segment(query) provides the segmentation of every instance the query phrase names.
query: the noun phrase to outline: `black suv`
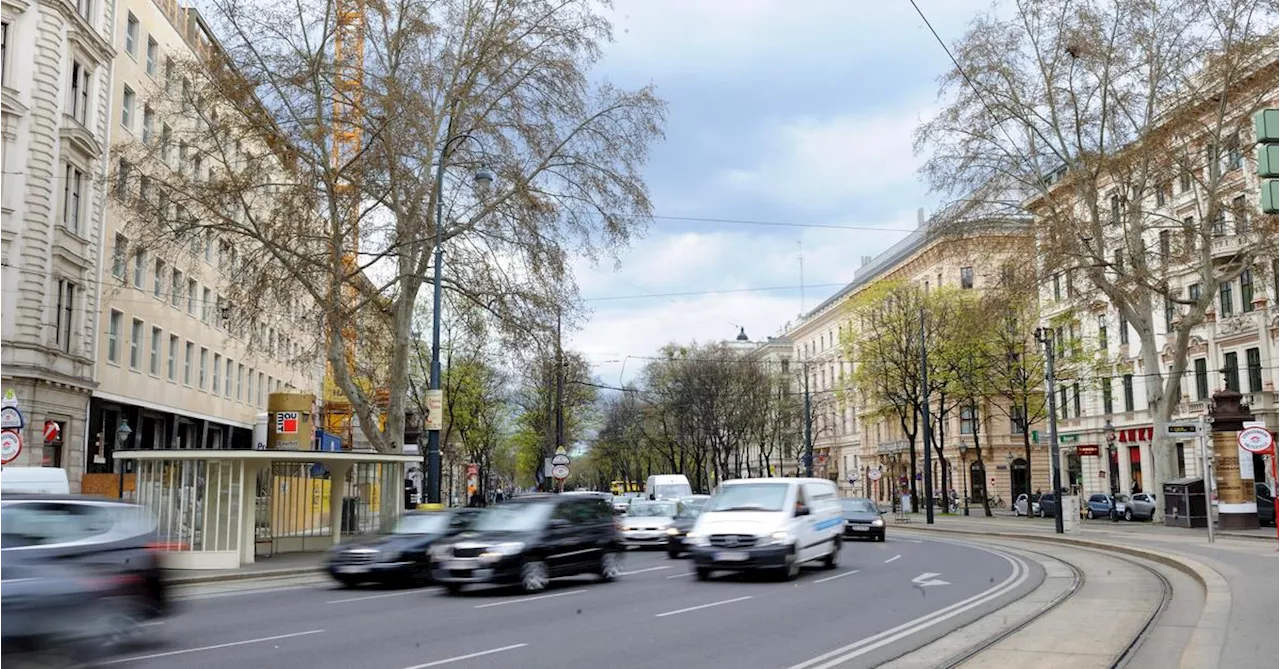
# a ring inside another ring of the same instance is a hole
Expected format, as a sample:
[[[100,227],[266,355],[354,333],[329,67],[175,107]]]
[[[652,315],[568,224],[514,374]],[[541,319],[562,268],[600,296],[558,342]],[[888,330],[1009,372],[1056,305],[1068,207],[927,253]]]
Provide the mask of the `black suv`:
[[[622,551],[621,538],[609,502],[594,496],[572,495],[532,495],[484,510],[467,531],[446,541],[435,544],[431,549],[435,580],[443,585],[450,594],[458,594],[466,584],[517,584],[526,592],[543,591],[551,578],[583,574],[596,574],[608,582],[619,577]]]

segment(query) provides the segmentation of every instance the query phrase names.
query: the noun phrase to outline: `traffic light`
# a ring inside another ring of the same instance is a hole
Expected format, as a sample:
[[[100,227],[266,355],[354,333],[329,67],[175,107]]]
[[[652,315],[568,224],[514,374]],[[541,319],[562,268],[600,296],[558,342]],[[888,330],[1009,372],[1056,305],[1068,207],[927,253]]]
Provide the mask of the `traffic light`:
[[[1260,189],[1260,207],[1264,213],[1273,214],[1280,213],[1280,174],[1280,109],[1263,109],[1254,114],[1254,124],[1257,147],[1257,172],[1261,178]]]

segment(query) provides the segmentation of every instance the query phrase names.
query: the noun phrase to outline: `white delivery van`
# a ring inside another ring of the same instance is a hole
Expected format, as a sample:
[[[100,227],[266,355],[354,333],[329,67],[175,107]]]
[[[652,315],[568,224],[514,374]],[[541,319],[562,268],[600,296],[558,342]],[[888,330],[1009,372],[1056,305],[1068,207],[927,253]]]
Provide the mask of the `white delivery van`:
[[[692,489],[688,478],[683,475],[652,475],[647,478],[645,493],[646,497],[651,500],[677,500],[692,495]]]
[[[33,494],[70,494],[69,480],[65,469],[44,467],[6,467],[0,470],[0,494],[20,493]]]
[[[776,572],[787,580],[796,579],[804,563],[819,562],[826,568],[833,569],[838,565],[843,519],[835,484],[829,480],[813,478],[756,478],[725,481],[707,503],[686,539],[694,560],[698,580],[706,580],[715,571],[767,570]]]

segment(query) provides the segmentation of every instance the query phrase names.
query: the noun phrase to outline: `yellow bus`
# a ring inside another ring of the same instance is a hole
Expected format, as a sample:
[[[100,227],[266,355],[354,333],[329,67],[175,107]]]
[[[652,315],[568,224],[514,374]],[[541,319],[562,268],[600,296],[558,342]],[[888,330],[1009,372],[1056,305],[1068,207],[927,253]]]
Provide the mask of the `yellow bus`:
[[[613,481],[611,484],[611,492],[616,496],[620,496],[626,493],[639,493],[644,491],[644,486],[642,482],[632,481]]]

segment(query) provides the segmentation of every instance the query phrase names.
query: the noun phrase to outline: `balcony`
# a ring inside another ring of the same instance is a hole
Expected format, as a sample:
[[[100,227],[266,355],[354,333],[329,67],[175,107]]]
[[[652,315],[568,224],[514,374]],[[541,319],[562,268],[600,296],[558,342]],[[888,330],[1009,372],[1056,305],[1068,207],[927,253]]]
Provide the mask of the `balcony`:
[[[1249,240],[1244,236],[1232,234],[1225,234],[1221,236],[1216,236],[1212,239],[1211,248],[1211,253],[1213,258],[1229,258],[1239,253],[1249,245]]]

